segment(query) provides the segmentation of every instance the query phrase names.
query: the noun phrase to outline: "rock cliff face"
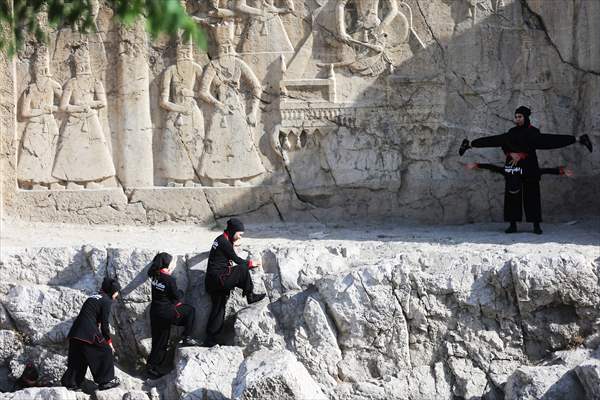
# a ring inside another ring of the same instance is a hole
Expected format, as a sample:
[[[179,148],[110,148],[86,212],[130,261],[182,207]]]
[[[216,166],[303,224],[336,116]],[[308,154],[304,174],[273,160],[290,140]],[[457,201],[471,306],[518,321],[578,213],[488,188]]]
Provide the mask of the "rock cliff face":
[[[533,108],[533,124],[546,133],[589,134],[596,147],[600,147],[600,27],[600,4],[593,0],[289,0],[216,2],[222,14],[208,8],[209,1],[189,1],[186,7],[209,34],[208,54],[193,49],[186,43],[165,40],[149,41],[141,23],[124,29],[111,19],[112,11],[100,2],[96,33],[83,35],[68,29],[48,29],[49,44],[30,42],[14,60],[0,59],[2,206],[3,214],[34,221],[147,225],[165,222],[211,223],[230,215],[244,215],[255,220],[329,221],[347,217],[401,217],[431,223],[459,223],[501,219],[502,177],[463,169],[464,162],[504,162],[501,150],[471,151],[462,159],[456,155],[461,139],[504,133],[512,126],[513,111],[521,104]],[[595,195],[599,190],[600,152],[589,154],[581,145],[559,150],[539,151],[541,165],[551,167],[565,164],[575,170],[575,178],[543,177],[542,192],[546,217],[560,218],[600,214]]]
[[[113,326],[117,358],[125,384],[118,389],[96,394],[101,399],[346,399],[350,400],[377,399],[419,400],[458,399],[598,399],[600,383],[600,258],[595,235],[591,245],[546,243],[507,245],[459,242],[449,238],[429,243],[399,239],[278,241],[250,240],[243,250],[264,260],[264,268],[252,272],[258,291],[266,291],[267,299],[248,307],[238,292],[230,298],[225,346],[180,348],[175,352],[174,371],[158,381],[137,380],[149,348],[148,310],[150,289],[145,270],[158,249],[119,248],[87,245],[82,247],[3,248],[0,285],[0,357],[3,388],[8,389],[11,377],[18,377],[26,360],[38,362],[44,383],[56,384],[65,367],[65,335],[84,298],[95,291],[103,276],[117,277],[123,287],[123,295],[114,308]],[[202,340],[210,302],[203,285],[206,252],[177,253],[176,279],[186,293],[186,301],[196,306],[196,336]],[[87,399],[88,395],[57,388],[35,389],[0,395],[2,399],[52,399]]]

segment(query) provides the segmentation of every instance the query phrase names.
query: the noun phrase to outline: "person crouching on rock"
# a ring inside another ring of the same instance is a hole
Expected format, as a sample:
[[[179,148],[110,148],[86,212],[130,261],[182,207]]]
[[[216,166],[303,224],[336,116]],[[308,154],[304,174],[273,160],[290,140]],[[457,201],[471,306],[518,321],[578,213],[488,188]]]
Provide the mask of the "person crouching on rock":
[[[78,390],[83,383],[88,366],[97,385],[99,390],[106,390],[118,386],[121,381],[115,376],[114,361],[114,349],[110,335],[109,323],[113,301],[119,294],[120,288],[118,282],[110,278],[105,278],[102,283],[101,289],[99,293],[88,298],[84,303],[68,334],[69,342],[67,369],[61,379],[62,385],[72,390]]]
[[[264,299],[265,294],[254,294],[253,289],[253,282],[249,270],[262,265],[261,261],[245,260],[237,256],[233,246],[239,244],[245,229],[242,221],[236,218],[228,220],[225,232],[217,237],[213,243],[209,254],[205,284],[206,291],[211,295],[212,305],[207,325],[207,336],[204,344],[207,348],[218,344],[218,337],[223,329],[226,306],[231,290],[237,287],[242,289],[249,305]]]
[[[183,346],[195,346],[200,344],[190,336],[194,325],[195,309],[191,305],[183,304],[182,300],[184,295],[183,291],[177,288],[176,280],[171,274],[170,266],[174,257],[162,251],[155,256],[148,271],[148,275],[151,279],[152,297],[150,312],[152,343],[152,348],[147,361],[148,374],[153,377],[158,377],[162,375],[159,371],[159,367],[164,363],[169,342],[171,325],[183,326],[184,330],[180,342]]]

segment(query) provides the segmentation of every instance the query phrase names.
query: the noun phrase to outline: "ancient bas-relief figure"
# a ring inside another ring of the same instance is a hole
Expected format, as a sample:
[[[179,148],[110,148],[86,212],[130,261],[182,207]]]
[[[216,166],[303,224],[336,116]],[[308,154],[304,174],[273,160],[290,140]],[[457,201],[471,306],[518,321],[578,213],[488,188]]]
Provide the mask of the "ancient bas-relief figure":
[[[290,59],[293,55],[294,50],[283,24],[280,15],[290,13],[295,9],[292,0],[284,0],[277,4],[275,0],[239,0],[236,9],[247,16],[245,26],[241,33],[240,44],[240,51],[244,58],[252,67],[254,72],[262,82],[270,72],[269,67],[283,54]]]
[[[57,178],[68,183],[67,189],[81,189],[84,184],[86,188],[98,188],[102,186],[102,181],[115,176],[115,170],[106,136],[102,129],[98,115],[98,110],[107,106],[107,101],[103,83],[92,75],[88,46],[84,43],[75,48],[73,56],[75,67],[75,76],[65,84],[59,108],[68,115],[64,128],[60,136],[57,153],[52,175]]]
[[[216,106],[208,124],[204,152],[201,159],[200,174],[208,183],[215,186],[234,185],[243,185],[250,179],[265,172],[254,141],[253,128],[256,124],[258,110],[262,89],[258,80],[248,65],[235,54],[233,41],[234,25],[230,20],[213,25],[213,34],[217,47],[217,55],[207,66],[202,79],[200,95],[206,102]],[[245,104],[247,100],[252,104],[248,112]],[[242,82],[248,87],[245,91],[241,87]],[[251,98],[246,100],[246,92]]]
[[[55,98],[59,99],[62,93],[62,86],[52,78],[50,72],[48,50],[42,46],[37,48],[33,66],[33,80],[26,89],[22,104],[21,117],[27,120],[24,132],[22,137],[17,170],[18,174],[17,178],[21,188],[36,189],[60,189],[65,188],[58,183],[58,179],[52,176],[52,170],[56,153],[59,131],[54,115],[58,108],[55,104]]]
[[[177,48],[177,57],[176,64],[167,68],[163,75],[160,106],[167,111],[166,122],[162,139],[161,156],[161,174],[168,180],[167,186],[182,186],[191,187],[197,185],[193,182],[198,176],[196,172],[202,152],[202,145],[204,138],[204,117],[194,98],[194,87],[202,75],[202,67],[193,61],[193,52],[192,43],[179,40]]]
[[[388,70],[392,71],[393,65],[388,52],[392,48],[406,42],[412,29],[408,19],[399,9],[399,4],[407,8],[411,12],[409,7],[405,2],[400,3],[396,0],[385,0],[387,7],[387,12],[384,16],[379,15],[380,0],[336,0],[335,18],[338,38],[344,45],[340,50],[340,62],[334,63],[334,67],[348,67],[353,73],[365,76],[376,76]],[[356,11],[356,17],[354,21],[350,21],[347,14],[347,5],[352,2]]]

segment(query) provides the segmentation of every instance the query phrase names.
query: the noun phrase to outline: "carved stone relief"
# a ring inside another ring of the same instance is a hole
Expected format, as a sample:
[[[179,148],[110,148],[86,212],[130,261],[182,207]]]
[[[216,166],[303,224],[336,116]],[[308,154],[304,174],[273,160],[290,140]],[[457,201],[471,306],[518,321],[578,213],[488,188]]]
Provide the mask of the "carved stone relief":
[[[169,186],[181,186],[192,187],[197,176],[198,163],[202,154],[204,137],[204,116],[197,104],[195,97],[194,88],[202,75],[202,67],[193,61],[191,42],[185,43],[179,41],[177,48],[177,63],[167,68],[163,75],[160,105],[167,113],[166,121],[161,146],[161,171]]]
[[[230,21],[225,21],[211,27],[217,46],[217,56],[207,65],[201,84],[200,95],[206,102],[214,107],[208,125],[204,151],[200,163],[200,176],[210,185],[215,186],[247,184],[249,180],[263,174],[265,170],[260,159],[254,136],[254,128],[257,122],[258,109],[262,90],[260,83],[248,65],[236,55],[233,45],[234,24]],[[242,83],[248,88],[245,92],[241,87]],[[250,102],[250,108],[246,110],[246,102]],[[250,99],[245,97],[245,93],[249,93]]]
[[[25,95],[21,114],[28,122],[23,134],[19,167],[19,185],[23,188],[61,188],[61,183],[72,189],[106,187],[115,175],[116,163],[122,185],[149,185],[148,173],[129,173],[135,164],[120,158],[132,156],[136,144],[145,148],[142,163],[151,163],[156,177],[168,187],[237,186],[264,182],[266,154],[259,147],[263,137],[287,167],[291,167],[290,157],[297,159],[296,165],[311,164],[308,153],[320,147],[319,142],[339,128],[358,129],[372,109],[382,107],[378,102],[348,101],[349,80],[354,76],[374,77],[392,69],[392,59],[387,56],[389,50],[406,42],[411,34],[418,39],[412,24],[412,13],[408,4],[394,0],[385,0],[381,8],[379,0],[330,0],[336,12],[326,16],[333,25],[336,43],[329,46],[332,52],[344,57],[340,62],[320,64],[313,54],[314,41],[322,27],[316,22],[328,3],[322,0],[310,10],[312,28],[294,49],[281,17],[302,18],[292,0],[210,0],[194,18],[209,32],[214,50],[209,62],[198,63],[194,59],[191,43],[177,42],[172,64],[155,77],[159,98],[154,100],[162,112],[159,133],[154,135],[155,159],[148,155],[144,130],[157,128],[147,115],[139,114],[143,127],[127,124],[128,116],[116,116],[118,134],[108,132],[100,122],[98,111],[107,107],[108,102],[103,83],[92,71],[88,39],[76,32],[56,35],[56,46],[71,47],[75,73],[65,84],[62,92],[59,84],[42,73],[34,74]],[[112,78],[108,69],[106,79],[117,79],[117,110],[136,110],[148,103],[134,98],[149,95],[150,91],[128,82],[127,58],[120,57],[118,77]],[[119,39],[131,44],[118,46],[119,53],[133,51],[131,57],[139,57],[147,47],[134,31],[120,29]],[[54,96],[59,96],[62,125],[60,135],[52,112]],[[98,65],[105,66],[108,53],[101,42]],[[339,98],[340,84],[345,90],[345,101]],[[116,137],[117,149],[112,153],[112,135]],[[143,60],[136,64],[143,71],[147,65]],[[152,82],[141,73],[139,82]],[[118,157],[113,165],[113,154]],[[277,165],[277,159],[268,161]]]
[[[73,59],[76,75],[65,84],[59,108],[68,115],[65,125],[61,133],[52,175],[57,178],[68,183],[67,188],[71,189],[87,188],[97,188],[102,187],[102,181],[115,176],[115,170],[106,136],[99,121],[98,110],[107,106],[106,94],[102,82],[93,75],[90,63],[89,51],[86,43],[83,42],[74,48]]]
[[[55,102],[62,95],[62,86],[53,79],[50,70],[47,47],[41,46],[36,49],[36,55],[33,66],[33,80],[27,88],[22,102],[21,117],[27,120],[26,126],[22,137],[18,163],[18,179],[22,188],[33,189],[58,189],[63,188],[56,177],[52,176],[52,170],[56,153],[59,131],[54,115],[58,108]]]

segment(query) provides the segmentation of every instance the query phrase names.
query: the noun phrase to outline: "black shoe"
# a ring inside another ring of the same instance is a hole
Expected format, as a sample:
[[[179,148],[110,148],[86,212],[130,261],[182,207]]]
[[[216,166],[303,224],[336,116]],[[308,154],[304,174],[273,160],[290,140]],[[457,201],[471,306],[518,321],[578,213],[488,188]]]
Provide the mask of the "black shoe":
[[[593,151],[593,146],[589,137],[586,133],[579,138],[579,143],[583,145],[591,152]]]
[[[534,223],[533,226],[533,232],[536,234],[541,235],[543,232],[541,228],[539,223]]]
[[[252,304],[260,301],[265,298],[266,294],[262,293],[263,294],[260,294],[251,293],[246,296],[247,298],[247,302],[248,304]]]
[[[146,372],[147,372],[147,375],[152,379],[157,379],[163,376],[155,367],[151,366],[149,366]]]
[[[516,233],[517,231],[517,227],[516,223],[511,223],[507,229],[505,231],[506,234]]]
[[[65,386],[67,390],[72,391],[78,392],[82,392],[82,388],[78,386]]]
[[[199,346],[201,345],[200,342],[190,337],[183,337],[179,342],[182,347],[188,347]]]
[[[119,386],[120,384],[121,383],[119,378],[117,377],[116,377],[111,380],[111,381],[98,385],[98,390],[102,391],[106,390]]]
[[[462,142],[460,147],[459,150],[459,155],[462,156],[463,156],[466,151],[467,150],[471,147],[470,144],[469,140],[465,138]]]

